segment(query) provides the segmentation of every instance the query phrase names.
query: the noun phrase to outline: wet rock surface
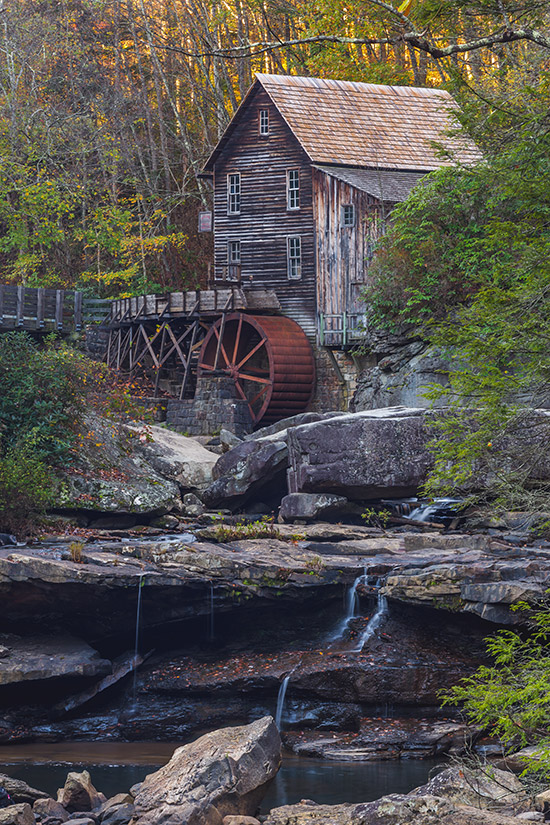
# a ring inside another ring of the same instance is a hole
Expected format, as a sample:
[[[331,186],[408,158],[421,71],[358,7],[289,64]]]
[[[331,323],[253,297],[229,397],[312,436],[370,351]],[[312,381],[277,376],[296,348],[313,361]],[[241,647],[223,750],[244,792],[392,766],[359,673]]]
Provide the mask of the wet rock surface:
[[[301,525],[277,525],[269,537],[220,541],[219,525],[193,529],[193,534],[145,539],[131,537],[83,545],[80,562],[74,561],[66,545],[0,548],[0,627],[19,626],[24,644],[35,644],[37,661],[43,656],[48,668],[57,667],[57,677],[37,676],[35,693],[0,695],[4,705],[0,729],[3,741],[112,738],[122,740],[159,739],[186,741],[198,731],[229,723],[242,724],[274,711],[283,678],[290,676],[283,718],[291,749],[331,756],[334,746],[352,759],[404,754],[407,749],[416,754],[441,752],[452,734],[431,732],[419,722],[417,735],[380,737],[371,724],[373,718],[409,715],[440,720],[438,691],[451,685],[484,660],[482,639],[500,625],[521,622],[521,614],[510,609],[516,599],[542,596],[550,566],[550,550],[542,546],[518,546],[488,534],[447,533],[402,529],[387,531],[362,525],[314,523]],[[94,702],[70,713],[47,714],[44,705],[70,706],[69,698],[94,685],[122,652],[133,655],[138,595],[140,599],[140,650],[155,653],[139,668],[136,701],[130,696],[131,675]],[[52,664],[48,646],[65,636],[59,630],[69,621],[81,636],[76,647],[95,670],[86,671],[57,656]],[[388,610],[372,633],[367,632],[382,597]],[[0,659],[0,668],[10,668],[12,642],[0,639],[9,655]],[[346,604],[355,585],[356,606],[346,622]],[[70,680],[78,673],[89,682],[78,687]],[[36,641],[37,622],[49,639]]]

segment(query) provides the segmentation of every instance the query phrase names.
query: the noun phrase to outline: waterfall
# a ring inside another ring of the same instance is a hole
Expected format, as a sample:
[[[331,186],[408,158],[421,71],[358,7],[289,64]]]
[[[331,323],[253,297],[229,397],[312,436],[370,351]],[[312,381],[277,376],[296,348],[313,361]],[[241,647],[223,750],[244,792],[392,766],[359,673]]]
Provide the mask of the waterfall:
[[[284,705],[287,690],[290,680],[291,674],[288,674],[282,681],[278,692],[276,713],[275,718],[275,722],[280,731],[281,728],[281,724]]]
[[[140,572],[139,576],[137,602],[134,651],[133,672],[133,704],[136,705],[137,689],[137,662],[138,656],[140,620],[141,616],[142,594],[142,589],[145,583],[145,574]]]
[[[347,629],[350,620],[355,617],[358,605],[358,596],[357,591],[359,584],[366,583],[368,576],[366,567],[363,573],[357,577],[351,586],[347,590],[345,601],[345,616],[339,623],[334,633],[328,641],[335,641],[343,637]]]
[[[388,613],[388,605],[387,598],[381,594],[381,586],[379,585],[376,611],[367,624],[356,648],[354,648],[354,652],[361,652],[364,646],[384,621]]]
[[[445,498],[434,499],[432,503],[421,505],[412,510],[408,517],[410,520],[420,522],[430,522],[435,517],[439,517],[439,521],[443,516],[447,519],[457,515],[456,505],[461,503],[461,499]]]
[[[209,600],[209,607],[208,630],[208,637],[209,641],[214,641],[214,587],[212,582],[210,583]]]

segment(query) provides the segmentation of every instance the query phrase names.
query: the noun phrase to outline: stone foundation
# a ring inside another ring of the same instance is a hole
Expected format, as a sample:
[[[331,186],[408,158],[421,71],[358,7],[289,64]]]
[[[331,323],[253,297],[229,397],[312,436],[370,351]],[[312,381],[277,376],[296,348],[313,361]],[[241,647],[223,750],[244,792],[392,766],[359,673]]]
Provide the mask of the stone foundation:
[[[209,435],[214,434],[225,428],[241,437],[252,432],[252,421],[247,403],[237,396],[234,384],[230,377],[222,374],[211,374],[198,380],[195,399],[178,400],[168,398],[166,406],[166,423],[171,428],[189,435]]]
[[[314,347],[314,352],[316,371],[316,384],[313,398],[308,410],[322,412],[337,410],[347,411],[356,389],[360,368],[358,360],[346,352],[318,347]]]

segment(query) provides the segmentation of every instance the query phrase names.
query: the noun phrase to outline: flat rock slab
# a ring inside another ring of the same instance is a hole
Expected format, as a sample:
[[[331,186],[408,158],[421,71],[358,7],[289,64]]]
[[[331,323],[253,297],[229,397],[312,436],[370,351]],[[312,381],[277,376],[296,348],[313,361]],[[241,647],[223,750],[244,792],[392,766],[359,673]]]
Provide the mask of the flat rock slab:
[[[378,718],[362,718],[359,731],[301,730],[290,730],[283,734],[284,745],[298,755],[320,758],[335,761],[375,761],[404,758],[426,759],[448,753],[459,754],[464,750],[466,743],[474,740],[477,732],[474,728],[452,719]]]
[[[111,671],[111,662],[101,658],[98,652],[83,641],[70,636],[36,636],[28,639],[8,634],[1,636],[2,642],[9,650],[9,655],[0,659],[0,685],[4,685],[64,677],[90,677],[103,676]]]
[[[421,799],[396,794],[387,796],[373,802],[354,805],[320,805],[304,802],[297,805],[285,806],[271,810],[263,825],[518,825],[521,821],[514,816],[483,810],[467,805],[460,805],[449,800],[433,796],[426,796]]]

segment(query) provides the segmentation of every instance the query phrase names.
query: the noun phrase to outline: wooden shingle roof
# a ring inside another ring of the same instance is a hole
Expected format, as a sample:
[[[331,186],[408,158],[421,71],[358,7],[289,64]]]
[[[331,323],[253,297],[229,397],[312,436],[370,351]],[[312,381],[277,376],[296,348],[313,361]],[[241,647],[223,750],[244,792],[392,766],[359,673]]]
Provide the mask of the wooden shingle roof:
[[[249,104],[258,85],[263,87],[312,162],[321,164],[418,171],[428,171],[457,162],[469,164],[482,158],[476,146],[465,138],[450,137],[445,133],[457,124],[453,114],[456,104],[452,97],[444,90],[413,87],[379,85],[336,80],[257,73],[255,82],[206,165],[205,170],[211,169],[230,136],[242,110]],[[453,158],[441,157],[432,144],[435,141],[453,154]]]
[[[385,202],[396,203],[406,200],[411,191],[424,177],[426,173],[415,171],[368,169],[353,167],[330,166],[315,164],[315,168],[362,191],[367,193],[379,200]]]

